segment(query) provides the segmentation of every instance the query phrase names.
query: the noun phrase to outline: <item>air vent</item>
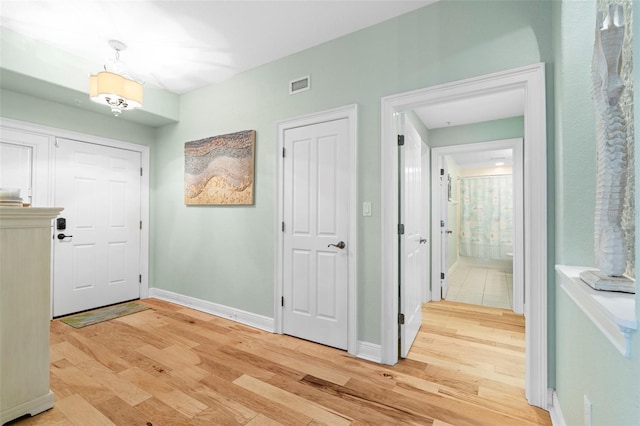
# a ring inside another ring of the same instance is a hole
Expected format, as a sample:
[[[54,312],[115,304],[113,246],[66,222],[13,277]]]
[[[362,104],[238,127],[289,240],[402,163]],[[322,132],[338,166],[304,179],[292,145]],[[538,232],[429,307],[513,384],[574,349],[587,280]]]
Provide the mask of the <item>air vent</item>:
[[[310,76],[307,76],[295,79],[289,82],[289,93],[290,95],[305,91],[310,89]]]

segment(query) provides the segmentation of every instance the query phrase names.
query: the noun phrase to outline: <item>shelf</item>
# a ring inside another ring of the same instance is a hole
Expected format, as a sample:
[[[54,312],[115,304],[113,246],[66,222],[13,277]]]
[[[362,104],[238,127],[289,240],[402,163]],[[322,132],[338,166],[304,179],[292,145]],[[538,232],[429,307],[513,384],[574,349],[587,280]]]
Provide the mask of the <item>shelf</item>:
[[[630,344],[631,334],[637,330],[638,323],[635,317],[635,294],[594,290],[582,281],[579,277],[581,272],[595,269],[583,267],[556,265],[556,270],[561,277],[561,287],[569,296],[596,325],[623,356],[630,358]]]

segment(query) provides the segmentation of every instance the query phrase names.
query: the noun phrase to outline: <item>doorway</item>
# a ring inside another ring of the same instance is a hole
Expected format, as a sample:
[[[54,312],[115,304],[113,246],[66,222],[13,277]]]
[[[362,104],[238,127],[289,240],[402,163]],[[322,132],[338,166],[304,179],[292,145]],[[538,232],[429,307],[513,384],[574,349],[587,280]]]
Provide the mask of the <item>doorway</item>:
[[[66,139],[56,137],[54,153],[56,165],[55,169],[54,204],[65,208],[56,221],[53,251],[53,278],[54,282],[53,301],[53,316],[56,317],[140,298],[141,194],[141,152]]]
[[[55,194],[55,183],[56,171],[63,171],[67,166],[62,159],[56,159],[56,142],[65,140],[77,146],[95,146],[103,149],[130,152],[137,158],[135,173],[140,184],[135,201],[127,200],[136,205],[139,217],[135,224],[138,241],[133,255],[138,259],[137,267],[138,272],[135,276],[135,298],[147,298],[149,277],[148,271],[149,251],[149,190],[150,150],[148,146],[89,135],[76,132],[12,120],[0,117],[3,152],[15,153],[30,161],[20,161],[20,170],[11,169],[11,174],[20,177],[20,182],[25,181],[23,195],[31,195],[32,207],[66,207],[55,203],[62,202]],[[56,273],[62,269],[68,271],[74,268],[72,264],[53,263],[51,284],[51,312],[54,313],[54,300],[56,296]],[[121,252],[119,258],[124,261],[118,263],[116,255],[111,257],[111,271],[120,271],[120,266],[126,267],[126,253]],[[56,242],[68,249],[69,239],[56,239],[52,242],[53,258],[56,263]],[[116,221],[118,210],[113,208],[115,199],[110,199],[108,215]],[[110,255],[118,254],[121,244],[110,244]],[[119,168],[123,163],[116,158],[109,159],[112,167]],[[101,305],[116,303],[99,297]],[[124,185],[117,179],[111,183],[116,187]],[[90,205],[83,199],[81,204],[86,208]],[[72,208],[61,213],[62,218]],[[6,151],[5,143],[9,144],[10,151]],[[74,201],[66,200],[67,206]],[[58,230],[73,235],[66,230]],[[59,226],[55,222],[54,229]],[[63,232],[55,232],[56,236]],[[103,196],[97,193],[93,196]],[[117,278],[117,274],[110,277]],[[15,156],[8,158],[19,158]]]
[[[546,140],[546,124],[544,63],[519,68],[386,97],[382,99],[382,132],[381,139],[382,183],[382,244],[383,248],[382,271],[382,334],[381,339],[382,363],[395,364],[398,360],[398,340],[397,317],[398,313],[397,286],[398,267],[397,214],[393,207],[397,205],[398,195],[398,167],[393,113],[412,110],[423,105],[444,105],[456,109],[463,100],[493,97],[492,102],[506,93],[516,90],[523,91],[524,127],[524,204],[527,214],[524,225],[525,262],[524,266],[526,343],[526,396],[529,404],[547,409],[547,266],[546,251],[547,247]]]
[[[356,320],[357,296],[357,234],[356,230],[357,194],[356,188],[357,106],[354,105],[285,121],[278,124],[278,166],[277,196],[278,213],[276,225],[277,239],[274,319],[275,331],[343,349],[355,354],[357,338]]]
[[[442,265],[432,276],[432,300],[452,299],[447,292],[448,287],[455,293],[451,296],[464,302],[511,309],[518,314],[524,314],[524,220],[523,177],[523,139],[512,139],[433,148],[432,164],[447,165],[444,169],[437,170],[432,179],[432,191],[442,194],[434,199],[434,210],[442,213],[432,221],[432,233],[441,237],[440,242],[433,249],[432,263]]]

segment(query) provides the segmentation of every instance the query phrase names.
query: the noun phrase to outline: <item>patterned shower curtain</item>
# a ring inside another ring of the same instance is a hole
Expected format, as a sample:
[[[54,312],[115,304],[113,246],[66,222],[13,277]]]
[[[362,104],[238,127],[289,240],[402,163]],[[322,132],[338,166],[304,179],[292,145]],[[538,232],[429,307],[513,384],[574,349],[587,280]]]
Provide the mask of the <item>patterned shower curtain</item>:
[[[513,226],[512,175],[494,176],[464,178],[460,179],[461,202],[460,213],[460,228],[459,232],[460,244],[460,255],[489,259],[511,259],[505,254],[513,252],[512,240]]]

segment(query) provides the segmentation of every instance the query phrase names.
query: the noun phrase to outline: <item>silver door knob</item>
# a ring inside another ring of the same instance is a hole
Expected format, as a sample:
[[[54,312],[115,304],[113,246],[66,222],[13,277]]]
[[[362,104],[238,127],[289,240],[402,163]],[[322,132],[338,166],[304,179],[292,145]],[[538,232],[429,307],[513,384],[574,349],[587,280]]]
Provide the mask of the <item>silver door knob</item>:
[[[343,250],[346,246],[346,244],[342,241],[341,241],[336,244],[329,244],[328,247],[329,247],[333,246]]]
[[[425,244],[427,243],[427,239],[423,238],[422,237],[419,241],[420,244]]]

